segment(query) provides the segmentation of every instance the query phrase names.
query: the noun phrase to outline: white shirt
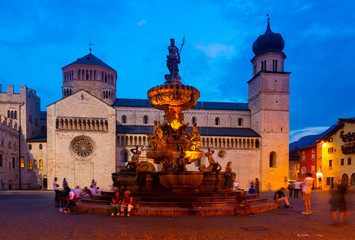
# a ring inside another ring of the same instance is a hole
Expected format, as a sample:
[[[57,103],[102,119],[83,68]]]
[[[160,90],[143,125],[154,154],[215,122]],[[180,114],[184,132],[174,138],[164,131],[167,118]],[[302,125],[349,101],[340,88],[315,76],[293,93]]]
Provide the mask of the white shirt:
[[[312,190],[313,182],[313,178],[309,177],[306,177],[303,181],[303,186],[302,191],[307,194],[311,194]]]
[[[96,188],[92,187],[94,188],[90,188],[91,193],[93,196],[96,195]]]
[[[300,189],[301,182],[298,182],[298,181],[294,183],[294,189]]]
[[[78,199],[79,198],[82,196],[82,190],[80,189],[75,189],[74,191]]]
[[[59,187],[57,186],[59,186],[57,182],[55,180],[53,183],[53,189],[55,190],[59,190]]]

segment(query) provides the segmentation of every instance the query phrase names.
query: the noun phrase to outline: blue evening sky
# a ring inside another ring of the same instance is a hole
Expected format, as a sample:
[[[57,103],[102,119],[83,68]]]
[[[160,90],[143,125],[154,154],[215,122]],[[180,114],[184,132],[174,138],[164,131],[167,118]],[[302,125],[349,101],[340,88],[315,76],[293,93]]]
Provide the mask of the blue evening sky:
[[[201,92],[201,101],[248,102],[248,87],[246,82],[252,77],[252,68],[250,60],[253,56],[252,45],[258,36],[266,31],[266,13],[270,13],[271,28],[274,32],[281,33],[285,41],[284,51],[287,56],[284,70],[292,72],[290,80],[290,119],[291,141],[296,140],[302,135],[317,133],[335,123],[339,117],[354,117],[354,71],[355,65],[353,56],[355,52],[355,2],[351,0],[338,1],[324,0],[312,1],[234,0],[144,1],[50,0],[52,1],[4,0],[0,2],[0,81],[4,92],[7,84],[14,85],[17,93],[19,85],[35,89],[41,98],[42,110],[49,104],[61,98],[62,67],[89,53],[88,41],[93,41],[93,54],[118,71],[117,90],[117,98],[146,98],[147,89],[164,82],[164,75],[168,72],[165,61],[170,38],[175,38],[176,44],[180,46],[182,38],[186,36],[186,42],[182,51],[182,60],[180,71],[184,83],[197,87]]]

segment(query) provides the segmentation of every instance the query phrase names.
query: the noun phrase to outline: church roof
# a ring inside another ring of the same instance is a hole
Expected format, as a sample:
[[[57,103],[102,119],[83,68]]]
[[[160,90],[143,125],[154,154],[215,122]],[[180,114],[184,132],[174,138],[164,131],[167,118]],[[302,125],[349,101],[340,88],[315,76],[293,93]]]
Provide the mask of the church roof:
[[[93,65],[102,66],[109,69],[114,70],[113,68],[112,68],[101,60],[91,53],[89,53],[89,54],[81,58],[79,58],[75,61],[65,66],[66,67],[74,64],[89,65]]]
[[[258,134],[253,130],[249,128],[225,128],[205,127],[198,127],[198,130],[201,136],[221,136],[242,137],[260,137],[260,135]],[[153,133],[154,131],[154,126],[150,126],[128,125],[118,125],[117,128],[117,133],[128,134],[146,134]],[[188,127],[187,133],[191,131],[192,127]]]
[[[241,103],[219,102],[209,102],[199,101],[193,109],[214,110],[232,110],[245,111],[249,111],[248,103]],[[131,99],[117,98],[114,103],[113,106],[120,107],[148,107],[148,108],[152,107],[148,99]]]

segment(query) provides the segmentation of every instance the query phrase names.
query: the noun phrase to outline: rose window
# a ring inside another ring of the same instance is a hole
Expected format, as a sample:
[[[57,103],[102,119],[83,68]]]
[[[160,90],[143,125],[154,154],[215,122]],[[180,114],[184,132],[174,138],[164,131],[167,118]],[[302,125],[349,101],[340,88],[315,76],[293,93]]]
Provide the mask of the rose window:
[[[81,157],[87,157],[91,155],[93,151],[93,144],[89,141],[85,139],[80,139],[76,141],[73,146],[73,149],[76,154]]]

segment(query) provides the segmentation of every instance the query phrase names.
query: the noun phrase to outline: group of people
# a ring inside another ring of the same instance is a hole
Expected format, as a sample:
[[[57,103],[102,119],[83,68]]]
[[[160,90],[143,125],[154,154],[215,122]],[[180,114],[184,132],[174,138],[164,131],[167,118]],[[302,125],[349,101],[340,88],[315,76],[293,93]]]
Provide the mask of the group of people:
[[[54,179],[53,186],[55,193],[55,203],[56,203],[55,207],[59,208],[59,212],[70,213],[72,209],[72,208],[78,204],[78,199],[77,199],[75,191],[71,189],[70,188],[65,178],[63,180],[63,189],[61,192],[59,189],[60,185],[58,184],[58,180],[56,176]]]
[[[78,204],[78,200],[82,198],[90,198],[93,196],[97,195],[101,195],[101,190],[100,188],[95,185],[97,185],[95,180],[93,178],[91,183],[90,188],[85,187],[82,191],[78,185],[74,190],[70,188],[66,178],[63,178],[62,185],[62,191],[60,190],[60,186],[58,182],[58,178],[56,177],[55,176],[53,183],[53,188],[55,192],[55,207],[59,208],[60,213],[61,212],[68,213],[72,210],[73,206],[75,206]]]
[[[289,190],[289,197],[292,198],[292,197],[294,198],[298,198],[300,194],[301,191],[301,196],[302,198],[302,193],[301,189],[302,181],[300,180],[297,181],[293,183],[291,181],[288,185],[287,189]]]
[[[130,191],[125,191],[124,194],[123,198],[120,198],[120,194],[118,190],[116,193],[115,191],[115,196],[116,197],[112,198],[111,209],[111,216],[125,216],[125,210],[127,210],[127,217],[130,217],[131,210],[134,208],[133,202],[133,198]]]
[[[297,187],[299,187],[299,189],[302,189],[302,196],[304,201],[305,207],[305,211],[301,213],[309,216],[312,212],[311,211],[311,207],[310,196],[312,191],[313,183],[314,179],[311,176],[313,175],[310,173],[306,173],[306,177],[301,184],[301,181]],[[281,202],[285,202],[285,208],[293,208],[290,204],[288,198],[289,197],[286,197],[285,193],[287,190],[283,187],[275,193],[274,198],[275,202],[278,204]],[[292,196],[292,194],[289,195]],[[298,197],[298,192],[297,195]]]

